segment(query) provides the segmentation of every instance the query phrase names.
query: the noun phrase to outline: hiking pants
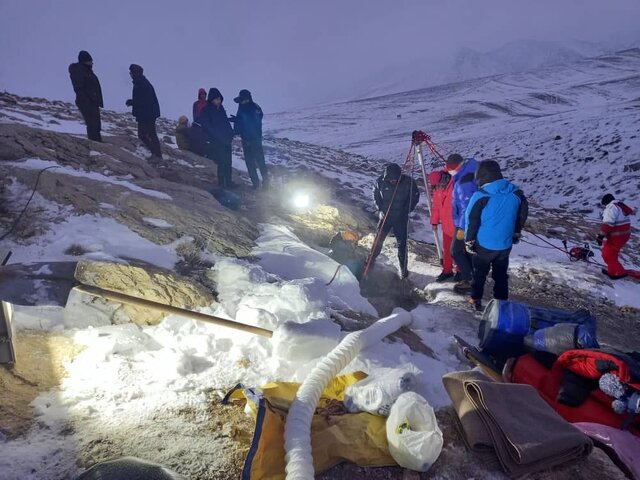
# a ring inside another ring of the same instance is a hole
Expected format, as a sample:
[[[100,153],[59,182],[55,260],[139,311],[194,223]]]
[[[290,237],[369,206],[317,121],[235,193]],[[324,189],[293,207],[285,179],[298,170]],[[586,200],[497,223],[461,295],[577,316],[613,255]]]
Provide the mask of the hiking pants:
[[[86,105],[76,103],[85,121],[87,133],[87,137],[91,140],[101,142],[101,123],[100,110],[97,105]]]
[[[138,137],[151,152],[153,156],[162,158],[160,143],[156,131],[156,119],[151,120],[138,121]]]
[[[471,298],[475,300],[481,300],[483,296],[486,279],[490,268],[494,282],[494,287],[493,298],[500,300],[508,300],[508,276],[509,256],[512,249],[502,250],[490,250],[477,245],[476,248],[476,253],[473,257],[473,277]]]
[[[262,179],[263,184],[267,183],[267,168],[265,162],[264,152],[261,139],[254,141],[243,141],[242,143],[245,161],[250,178],[254,187],[258,187],[260,184],[260,180],[256,171],[259,169]]]
[[[472,266],[471,255],[466,252],[464,240],[459,240],[454,237],[452,241],[450,253],[459,269],[461,281],[472,281]]]
[[[372,263],[378,257],[382,249],[385,239],[392,230],[397,242],[399,266],[402,272],[406,272],[407,268],[407,249],[408,227],[408,217],[400,218],[399,219],[388,217],[386,222],[383,224],[382,219],[378,225],[378,232],[376,236],[379,236],[378,241],[372,253]]]
[[[443,269],[443,273],[453,273],[453,259],[451,253],[451,245],[453,237],[443,232],[442,239],[442,243],[443,263],[442,265]]]
[[[621,250],[628,241],[630,237],[629,233],[624,235],[616,236],[609,236],[605,241],[602,250],[602,257],[607,266],[607,273],[611,276],[618,276],[623,275],[627,272],[619,260],[619,254]]]
[[[232,183],[232,149],[231,145],[226,145],[210,143],[209,146],[209,156],[217,165],[217,174],[219,187],[224,188],[229,188]]]

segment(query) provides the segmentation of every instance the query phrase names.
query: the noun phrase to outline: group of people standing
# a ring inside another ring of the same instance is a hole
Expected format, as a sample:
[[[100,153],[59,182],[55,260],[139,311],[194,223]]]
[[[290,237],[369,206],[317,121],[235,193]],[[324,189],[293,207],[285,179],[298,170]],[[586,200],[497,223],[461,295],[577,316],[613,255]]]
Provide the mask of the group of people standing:
[[[217,165],[218,182],[220,187],[224,189],[236,187],[232,180],[232,140],[235,135],[240,136],[248,171],[254,188],[268,186],[268,176],[262,141],[262,128],[263,112],[259,105],[253,101],[251,93],[243,88],[234,100],[238,105],[237,115],[228,116],[223,105],[224,97],[217,88],[211,88],[208,93],[201,88],[198,93],[198,98],[192,107],[193,121],[190,126],[187,116],[180,117],[176,130],[176,142],[181,149],[189,150],[213,160]],[[150,162],[162,159],[162,152],[156,129],[156,121],[160,116],[160,106],[153,86],[145,76],[143,68],[136,64],[131,64],[129,70],[133,84],[132,98],[126,101],[126,106],[130,107],[138,125],[138,137],[151,152]],[[79,51],[78,62],[69,65],[69,72],[76,98],[76,103],[85,121],[89,140],[101,142],[101,119],[100,110],[104,105],[100,82],[93,70],[93,59],[87,51]]]
[[[236,184],[232,183],[232,140],[235,135],[240,136],[248,172],[254,188],[267,187],[269,179],[266,166],[262,141],[262,128],[263,112],[260,106],[254,102],[250,90],[242,89],[234,100],[239,106],[236,115],[228,116],[223,105],[224,97],[217,88],[211,88],[208,93],[201,87],[198,92],[198,99],[194,102],[192,110],[192,122],[190,126],[186,116],[181,117],[176,128],[176,139],[179,147],[211,159],[218,164],[218,179],[220,188],[234,188]]]
[[[76,104],[84,118],[87,130],[87,135],[90,140],[101,142],[101,118],[100,109],[104,107],[101,85],[97,76],[93,71],[93,57],[86,51],[79,51],[78,62],[70,65],[68,70],[76,97]],[[143,67],[133,64],[128,68],[133,84],[132,98],[125,102],[127,107],[132,107],[132,112],[138,124],[138,137],[147,147],[150,151],[153,159],[162,159],[160,143],[156,131],[156,119],[160,117],[160,106],[154,88],[144,74]]]
[[[481,310],[485,284],[490,269],[494,280],[494,298],[507,300],[508,296],[508,274],[509,256],[514,243],[518,243],[528,215],[528,202],[522,191],[503,177],[498,163],[492,160],[477,162],[474,158],[464,159],[460,154],[452,154],[447,159],[445,169],[431,172],[429,176],[429,182],[433,193],[431,223],[437,235],[437,226],[442,225],[443,243],[443,269],[435,282],[455,281],[454,292],[469,295],[469,301],[476,309]],[[385,238],[392,229],[397,241],[401,277],[406,278],[409,273],[407,267],[407,236],[408,218],[418,203],[420,194],[415,180],[401,173],[401,167],[396,164],[388,164],[374,186],[374,201],[380,213],[376,242],[371,254],[373,261],[379,255]]]

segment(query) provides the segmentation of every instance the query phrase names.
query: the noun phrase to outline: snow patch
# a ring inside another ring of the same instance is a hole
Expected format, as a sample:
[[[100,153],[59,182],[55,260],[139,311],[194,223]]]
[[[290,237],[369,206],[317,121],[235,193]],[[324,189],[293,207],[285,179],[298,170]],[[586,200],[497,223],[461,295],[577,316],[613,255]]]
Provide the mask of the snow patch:
[[[48,167],[57,166],[56,173],[62,173],[71,176],[88,178],[95,181],[107,183],[124,187],[130,190],[160,199],[165,200],[172,200],[172,197],[165,193],[144,188],[122,179],[118,179],[95,172],[83,172],[68,166],[63,166],[59,165],[55,162],[33,158],[20,162],[7,162],[7,164],[19,168],[34,170],[40,170]]]
[[[164,220],[150,217],[143,217],[143,221],[147,224],[158,228],[171,228],[172,226],[171,224]]]

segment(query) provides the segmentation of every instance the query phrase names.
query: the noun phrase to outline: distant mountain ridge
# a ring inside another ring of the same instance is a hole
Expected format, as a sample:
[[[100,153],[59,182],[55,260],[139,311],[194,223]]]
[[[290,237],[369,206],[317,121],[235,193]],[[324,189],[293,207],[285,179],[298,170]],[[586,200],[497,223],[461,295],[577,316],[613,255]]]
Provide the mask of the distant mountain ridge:
[[[636,42],[629,41],[619,42],[614,46],[610,46],[581,41],[573,41],[559,42],[522,39],[510,42],[498,48],[485,52],[469,48],[461,48],[450,62],[437,65],[424,61],[419,58],[409,64],[387,68],[360,81],[358,93],[344,97],[353,100],[357,100],[457,82],[509,73],[518,73],[539,69],[543,67],[569,63],[621,50],[634,45],[640,46],[640,39]],[[370,84],[373,77],[377,83]]]

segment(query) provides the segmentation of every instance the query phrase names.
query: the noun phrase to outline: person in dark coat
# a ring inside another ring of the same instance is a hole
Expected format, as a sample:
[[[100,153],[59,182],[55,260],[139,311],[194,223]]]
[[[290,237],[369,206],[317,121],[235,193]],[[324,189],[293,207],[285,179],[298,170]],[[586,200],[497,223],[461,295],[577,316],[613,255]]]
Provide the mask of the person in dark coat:
[[[236,116],[231,118],[234,123],[234,132],[241,137],[243,150],[248,172],[254,188],[260,187],[260,180],[257,171],[259,168],[264,188],[268,185],[268,179],[267,170],[262,142],[262,125],[263,113],[259,105],[253,102],[250,90],[242,89],[237,97],[233,100],[239,104]]]
[[[471,197],[477,190],[477,185],[475,179],[475,174],[477,167],[477,162],[474,158],[464,159],[460,154],[451,154],[446,161],[447,172],[453,176],[452,205],[452,211],[455,233],[451,246],[451,254],[456,264],[459,268],[459,280],[454,287],[454,291],[461,294],[467,294],[471,293],[472,269],[472,262],[471,257],[465,249],[465,213]]]
[[[490,268],[494,282],[493,298],[501,300],[508,300],[508,275],[509,257],[513,244],[519,242],[522,230],[528,217],[528,202],[521,189],[503,178],[499,164],[491,159],[479,163],[475,177],[479,190],[472,195],[465,213],[466,230],[465,235],[466,248],[472,254],[473,270],[473,279],[470,303],[478,310],[482,311],[482,300],[486,279]]]
[[[90,140],[101,142],[101,127],[100,108],[104,108],[102,92],[100,83],[92,68],[93,66],[93,60],[90,54],[85,51],[80,51],[78,57],[78,62],[70,65],[68,70],[76,97],[75,102],[85,121],[87,130],[87,135]]]
[[[200,117],[204,108],[206,107],[207,103],[207,93],[204,88],[200,88],[198,92],[198,99],[193,105],[193,112],[192,114],[193,122],[200,123]]]
[[[211,88],[208,93],[207,100],[207,105],[203,110],[200,118],[202,127],[209,142],[207,156],[218,164],[218,183],[221,188],[232,188],[235,186],[232,181],[232,142],[234,134],[230,121],[222,104],[224,99],[220,91],[216,88]]]
[[[151,152],[153,157],[162,158],[160,143],[156,131],[156,119],[160,117],[160,110],[158,100],[154,89],[148,79],[144,76],[142,67],[133,63],[129,69],[133,84],[132,98],[126,101],[126,105],[132,107],[132,112],[138,124],[138,137],[147,147]]]
[[[407,257],[408,221],[410,212],[414,210],[418,203],[420,194],[416,181],[410,177],[401,173],[401,167],[394,163],[388,163],[383,174],[378,178],[375,185],[373,194],[375,203],[379,213],[378,231],[376,236],[377,241],[371,254],[371,265],[380,253],[385,239],[392,229],[397,240],[400,275],[404,279],[408,276]]]

